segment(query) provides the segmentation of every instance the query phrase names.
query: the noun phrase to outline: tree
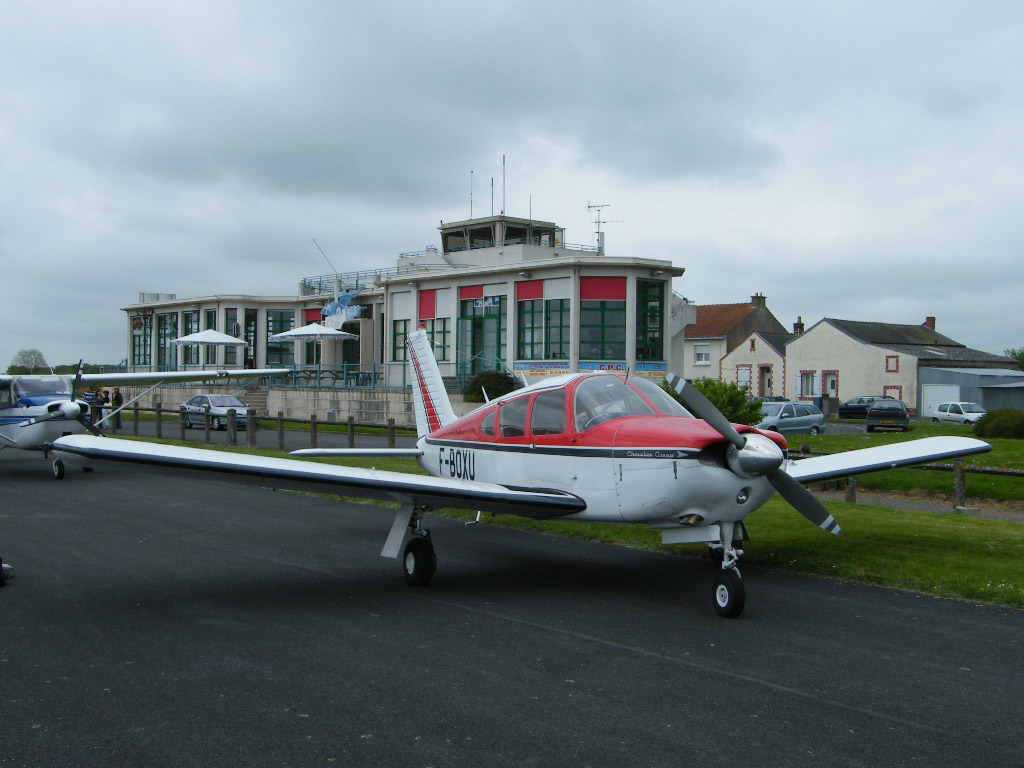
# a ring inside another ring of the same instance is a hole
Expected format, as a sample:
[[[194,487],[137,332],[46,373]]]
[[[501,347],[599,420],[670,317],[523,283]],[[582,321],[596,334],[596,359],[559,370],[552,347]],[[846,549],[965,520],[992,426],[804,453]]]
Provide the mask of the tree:
[[[1014,359],[1020,368],[1024,369],[1024,347],[1021,348],[1011,348],[1004,351],[1005,356]]]
[[[759,401],[750,400],[747,395],[747,388],[739,386],[733,382],[725,382],[707,378],[692,380],[693,386],[705,396],[731,423],[753,425],[762,421],[761,405]],[[664,387],[673,397],[682,402],[675,391],[665,383]]]
[[[41,351],[36,348],[19,350],[14,357],[11,364],[7,369],[7,373],[11,375],[22,374],[45,373],[49,371],[47,363]]]

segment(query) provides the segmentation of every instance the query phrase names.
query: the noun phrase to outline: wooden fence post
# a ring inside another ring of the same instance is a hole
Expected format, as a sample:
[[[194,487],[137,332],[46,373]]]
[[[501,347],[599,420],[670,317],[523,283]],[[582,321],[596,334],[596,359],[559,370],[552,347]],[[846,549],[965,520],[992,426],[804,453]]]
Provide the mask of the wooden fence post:
[[[310,432],[311,448],[317,448],[317,417],[315,413],[310,414]]]
[[[228,444],[232,446],[237,446],[237,414],[235,408],[228,409],[227,424],[227,432]]]
[[[186,440],[186,427],[185,423],[186,411],[186,407],[182,405],[179,412],[180,432],[180,438],[181,442]]]
[[[133,405],[133,430],[134,436],[139,436],[139,404],[137,400]]]
[[[158,401],[155,403],[156,417],[156,436],[158,439],[162,439],[162,403]]]
[[[284,451],[284,419],[283,412],[279,410],[277,421],[277,436],[278,450]]]
[[[387,421],[388,429],[388,433],[387,448],[395,448],[395,420],[393,417],[389,417]]]
[[[210,444],[211,420],[210,406],[208,404],[205,408],[204,417],[204,440],[205,444]]]
[[[354,427],[354,417],[350,415],[347,420],[348,430],[348,448],[354,448],[354,441],[355,443],[354,434],[355,436]]]
[[[253,448],[257,447],[257,431],[259,427],[259,421],[256,409],[247,409],[246,428],[247,432],[246,441],[248,447]]]
[[[845,500],[848,502],[857,502],[857,481],[856,477],[851,477],[847,479],[847,486],[845,494]]]
[[[954,466],[954,507],[961,508],[966,506],[965,470],[966,466],[965,462],[961,459],[955,461]]]

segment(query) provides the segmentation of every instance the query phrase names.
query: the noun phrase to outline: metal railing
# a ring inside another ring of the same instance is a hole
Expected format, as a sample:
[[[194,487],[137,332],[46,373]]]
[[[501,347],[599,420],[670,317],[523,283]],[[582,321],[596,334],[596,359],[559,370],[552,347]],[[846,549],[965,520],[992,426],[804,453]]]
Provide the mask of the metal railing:
[[[382,269],[314,276],[303,278],[300,283],[300,290],[302,296],[330,294],[334,291],[335,281],[339,282],[343,291],[350,291],[373,287],[377,283],[388,278],[416,273],[431,271],[443,271],[470,268],[471,265],[441,264],[415,264]]]

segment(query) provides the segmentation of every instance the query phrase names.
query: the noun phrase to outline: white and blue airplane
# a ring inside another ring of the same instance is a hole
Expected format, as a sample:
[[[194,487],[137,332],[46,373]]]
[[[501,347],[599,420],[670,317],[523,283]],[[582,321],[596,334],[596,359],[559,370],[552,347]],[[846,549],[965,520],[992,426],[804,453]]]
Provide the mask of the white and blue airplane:
[[[100,431],[95,420],[90,418],[89,403],[78,394],[82,386],[109,386],[151,384],[149,389],[121,406],[129,405],[155,387],[167,382],[203,381],[283,375],[291,372],[287,369],[255,369],[120,373],[82,373],[81,362],[76,376],[50,374],[38,375],[0,375],[0,449],[39,450],[46,451],[55,440],[63,436],[88,432],[98,435]],[[53,460],[53,470],[56,477],[63,477],[64,465],[58,458]],[[101,421],[109,420],[111,413]]]
[[[584,522],[644,524],[660,532],[664,543],[705,543],[719,567],[713,581],[713,606],[720,615],[733,618],[742,612],[746,593],[737,567],[746,535],[744,520],[777,492],[806,519],[828,533],[839,534],[837,521],[803,484],[989,451],[989,444],[966,437],[936,437],[794,461],[787,461],[785,437],[748,426],[732,424],[693,386],[672,375],[668,380],[687,405],[686,409],[651,380],[610,372],[587,372],[554,377],[502,396],[459,418],[454,414],[425,330],[420,329],[407,337],[418,438],[415,449],[367,450],[303,450],[295,453],[326,456],[414,455],[426,475],[249,455],[85,435],[60,437],[52,447],[69,461],[115,461],[141,463],[163,473],[204,474],[209,479],[396,501],[399,505],[381,554],[401,561],[408,583],[425,587],[437,568],[431,537],[423,525],[423,514],[442,507]]]

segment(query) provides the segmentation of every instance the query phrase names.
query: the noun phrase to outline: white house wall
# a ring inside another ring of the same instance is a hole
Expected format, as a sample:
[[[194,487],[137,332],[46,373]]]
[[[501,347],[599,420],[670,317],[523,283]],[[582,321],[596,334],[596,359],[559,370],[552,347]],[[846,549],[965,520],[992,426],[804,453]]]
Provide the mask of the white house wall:
[[[750,370],[750,395],[768,397],[783,394],[785,378],[786,359],[760,336],[753,333],[720,361],[721,380],[740,384],[741,369]],[[760,391],[758,385],[760,371],[766,367],[770,370],[771,386],[765,391]],[[755,343],[751,351],[751,341]]]
[[[790,399],[810,399],[821,396],[823,387],[829,376],[834,374],[837,386],[836,391],[827,393],[841,402],[857,396],[888,394],[902,400],[913,410],[917,405],[917,357],[862,343],[825,322],[821,322],[790,342],[786,348],[785,396]],[[815,386],[811,394],[800,390],[800,379],[804,373],[812,373]]]

